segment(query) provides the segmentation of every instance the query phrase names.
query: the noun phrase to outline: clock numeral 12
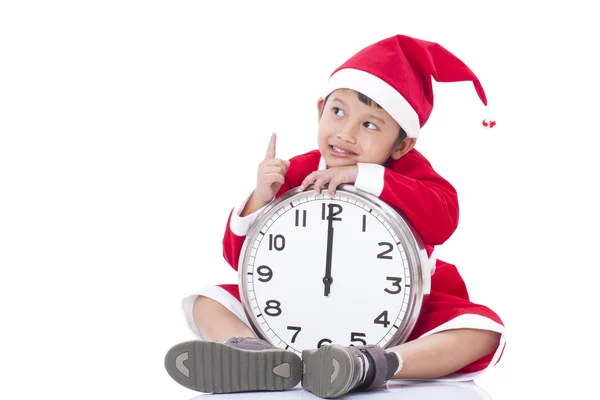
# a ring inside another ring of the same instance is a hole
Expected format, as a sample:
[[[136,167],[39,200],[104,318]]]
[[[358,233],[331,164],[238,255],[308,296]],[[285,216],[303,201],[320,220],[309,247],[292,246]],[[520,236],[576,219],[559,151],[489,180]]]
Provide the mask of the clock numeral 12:
[[[340,217],[335,217],[343,212],[343,208],[341,205],[337,204],[331,204],[322,203],[322,220],[327,220],[331,217],[333,221],[340,221],[343,219]],[[329,208],[329,213],[327,213],[327,208]]]

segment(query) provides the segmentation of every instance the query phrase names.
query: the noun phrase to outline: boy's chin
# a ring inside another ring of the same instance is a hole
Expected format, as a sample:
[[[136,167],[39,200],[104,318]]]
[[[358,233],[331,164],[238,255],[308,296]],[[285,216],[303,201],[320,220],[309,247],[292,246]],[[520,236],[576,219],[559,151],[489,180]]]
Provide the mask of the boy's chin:
[[[328,168],[335,167],[352,166],[357,164],[358,160],[354,159],[355,158],[342,159],[334,157],[326,157],[325,160]]]

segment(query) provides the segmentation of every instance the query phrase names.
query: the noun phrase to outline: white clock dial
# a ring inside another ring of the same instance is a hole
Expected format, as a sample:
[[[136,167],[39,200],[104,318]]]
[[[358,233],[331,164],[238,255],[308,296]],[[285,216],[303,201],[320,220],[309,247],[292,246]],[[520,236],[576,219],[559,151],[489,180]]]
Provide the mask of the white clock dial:
[[[326,192],[316,198],[312,192],[300,193],[279,204],[268,213],[255,228],[255,233],[246,245],[246,257],[241,276],[247,312],[256,326],[271,343],[283,348],[289,348],[298,352],[328,343],[353,344],[375,344],[385,347],[406,319],[413,294],[408,249],[410,242],[393,226],[383,210],[363,198],[339,190],[332,199]]]

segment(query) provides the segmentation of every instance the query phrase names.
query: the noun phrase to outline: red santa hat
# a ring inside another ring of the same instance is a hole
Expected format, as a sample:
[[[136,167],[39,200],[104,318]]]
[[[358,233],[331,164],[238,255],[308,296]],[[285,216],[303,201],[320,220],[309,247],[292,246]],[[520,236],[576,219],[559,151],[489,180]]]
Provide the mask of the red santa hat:
[[[483,104],[487,106],[487,99],[481,84],[473,72],[458,58],[438,44],[402,35],[396,35],[373,44],[360,51],[335,70],[330,77],[325,95],[342,88],[355,90],[369,97],[383,107],[399,124],[412,139],[418,137],[419,131],[427,121],[433,108],[433,94],[431,77],[440,82],[472,81],[476,91]],[[489,118],[483,121],[483,127],[491,128],[497,123]]]

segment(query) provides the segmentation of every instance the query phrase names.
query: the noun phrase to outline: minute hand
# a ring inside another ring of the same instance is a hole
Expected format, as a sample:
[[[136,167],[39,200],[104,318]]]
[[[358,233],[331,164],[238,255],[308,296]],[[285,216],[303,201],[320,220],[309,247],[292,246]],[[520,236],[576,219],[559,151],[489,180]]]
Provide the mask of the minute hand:
[[[332,207],[329,205],[328,227],[327,242],[326,266],[325,273],[325,277],[323,278],[324,288],[324,296],[328,296],[330,293],[330,289],[333,279],[331,275],[332,259],[332,253],[334,232],[333,223]]]

